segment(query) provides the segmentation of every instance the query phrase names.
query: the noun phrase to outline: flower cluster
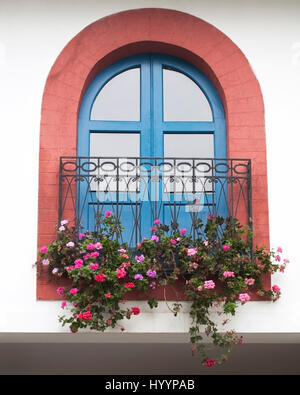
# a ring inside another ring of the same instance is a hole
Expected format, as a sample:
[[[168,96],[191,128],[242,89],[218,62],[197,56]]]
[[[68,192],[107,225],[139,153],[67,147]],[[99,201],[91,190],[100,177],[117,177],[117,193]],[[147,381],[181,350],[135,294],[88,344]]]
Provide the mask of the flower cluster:
[[[263,297],[275,301],[280,297],[281,291],[278,285],[274,285],[269,289],[265,289],[262,280],[263,274],[283,273],[289,260],[282,258],[282,248],[278,247],[276,251],[266,251],[263,247],[252,250],[250,230],[242,227],[236,219],[217,217],[210,215],[205,223],[198,222],[198,238],[194,239],[188,233],[186,228],[179,228],[173,232],[158,219],[154,221],[149,233],[149,238],[143,238],[133,250],[125,243],[119,244],[117,236],[123,230],[111,211],[106,211],[101,218],[101,232],[89,232],[79,233],[64,219],[59,225],[57,239],[47,246],[42,246],[39,251],[40,258],[38,264],[40,270],[46,270],[55,278],[64,277],[69,279],[70,287],[57,287],[57,294],[63,299],[61,307],[65,313],[58,318],[63,325],[69,325],[71,332],[76,333],[81,327],[104,332],[108,328],[117,326],[125,318],[129,319],[140,314],[140,309],[136,306],[125,307],[126,293],[131,292],[147,291],[153,296],[152,290],[174,283],[179,277],[185,278],[185,294],[191,302],[191,317],[190,338],[194,349],[202,355],[202,365],[209,367],[225,362],[233,344],[238,344],[242,341],[232,330],[221,334],[217,323],[212,321],[211,310],[216,308],[218,315],[234,315],[238,307],[258,297]],[[206,353],[201,334],[203,326],[207,336],[211,336],[214,344],[228,351],[216,359],[209,358]],[[147,302],[151,308],[157,307],[157,301],[152,296]],[[175,303],[172,310],[176,316],[180,310],[180,303]]]

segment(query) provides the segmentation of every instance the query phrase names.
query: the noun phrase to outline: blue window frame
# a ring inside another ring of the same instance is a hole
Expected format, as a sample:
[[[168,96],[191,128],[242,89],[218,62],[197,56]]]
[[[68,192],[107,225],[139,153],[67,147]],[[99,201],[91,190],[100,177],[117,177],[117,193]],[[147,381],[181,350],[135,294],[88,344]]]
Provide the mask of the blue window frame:
[[[117,145],[120,135],[128,134],[128,138],[134,134],[139,137],[139,150],[138,157],[149,158],[147,164],[144,160],[146,169],[152,158],[165,158],[166,141],[172,141],[170,136],[175,135],[180,136],[187,135],[187,145],[189,136],[212,136],[213,158],[226,158],[226,134],[224,113],[221,101],[213,85],[205,75],[192,65],[178,58],[160,54],[143,54],[126,58],[110,66],[98,74],[90,84],[83,98],[79,114],[78,125],[77,157],[91,157],[91,143],[96,136],[104,136],[115,136]],[[111,210],[119,217],[125,229],[124,240],[131,242],[140,240],[142,236],[147,236],[154,219],[160,218],[164,223],[171,223],[175,218],[181,227],[191,228],[192,217],[199,216],[204,219],[208,214],[214,212],[214,196],[216,192],[223,196],[218,202],[218,214],[226,216],[226,183],[214,186],[214,191],[205,195],[205,201],[200,213],[194,213],[188,212],[187,208],[189,201],[185,198],[175,202],[175,194],[169,193],[169,201],[164,201],[163,197],[165,190],[161,176],[160,181],[156,186],[155,200],[161,200],[160,204],[156,204],[154,209],[150,198],[142,203],[136,201],[134,205],[124,198],[121,208],[120,203],[121,190],[110,194],[110,199],[103,201],[101,210]],[[140,73],[139,82],[140,86],[139,119],[135,120],[117,120],[101,119],[91,116],[94,104],[105,86],[116,77],[131,69],[139,69]],[[197,120],[165,120],[164,108],[166,104],[164,97],[164,70],[177,72],[191,80],[203,94],[211,110],[211,119]],[[94,194],[90,184],[90,194],[83,186],[77,193],[81,193],[81,201],[86,199],[85,211],[80,213],[82,228],[93,229],[95,222],[94,218],[96,203],[99,209],[99,197]],[[147,197],[153,196],[153,191],[146,190]],[[171,204],[175,210],[167,210]],[[191,159],[184,165],[189,166]],[[173,165],[177,163],[173,157]],[[144,189],[140,183],[139,188]],[[205,162],[201,161],[205,168]]]

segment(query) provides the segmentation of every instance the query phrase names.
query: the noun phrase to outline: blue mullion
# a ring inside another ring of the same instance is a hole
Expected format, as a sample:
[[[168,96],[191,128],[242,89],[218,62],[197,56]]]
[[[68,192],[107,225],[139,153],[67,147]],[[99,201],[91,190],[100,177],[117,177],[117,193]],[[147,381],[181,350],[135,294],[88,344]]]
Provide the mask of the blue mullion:
[[[140,157],[151,157],[152,155],[151,149],[152,143],[152,135],[151,131],[152,127],[151,108],[152,110],[151,91],[151,61],[150,55],[144,55],[141,65],[141,77],[140,75],[141,90],[140,111],[142,128],[141,126],[140,147]],[[142,237],[146,237],[151,226],[151,203],[148,199],[139,202],[139,206],[138,210],[139,214],[139,222],[140,226],[137,230],[139,235]],[[142,181],[139,188],[140,194],[139,199],[143,199],[143,197],[147,191],[148,185],[146,185]],[[147,192],[146,195],[148,197]]]
[[[152,69],[152,98],[153,106],[152,110],[153,140],[153,157],[164,157],[163,134],[163,127],[162,129],[163,121],[163,73],[161,61],[159,55],[153,54],[151,63]],[[156,197],[157,201],[156,204],[158,216],[162,219],[163,215],[163,179],[161,179],[156,187]]]
[[[98,132],[96,131],[103,132],[140,132],[143,126],[142,122],[126,121],[102,121],[90,120],[87,125],[90,132]]]
[[[153,150],[153,156],[158,157],[164,157],[163,138],[163,79],[163,75],[162,64],[160,60],[160,56],[156,55],[152,55],[152,81],[153,103],[152,115],[153,133],[153,139],[154,143]]]
[[[169,122],[164,122],[160,125],[158,126],[166,133],[185,133],[183,132],[190,133],[206,133],[208,134],[214,132],[214,131],[216,127],[214,122],[187,122],[179,121],[173,122],[167,121]]]
[[[140,126],[141,133],[140,140],[140,157],[151,157],[151,71],[149,59],[149,56],[146,56],[141,63],[141,70],[140,81],[141,85],[140,108],[141,119]]]

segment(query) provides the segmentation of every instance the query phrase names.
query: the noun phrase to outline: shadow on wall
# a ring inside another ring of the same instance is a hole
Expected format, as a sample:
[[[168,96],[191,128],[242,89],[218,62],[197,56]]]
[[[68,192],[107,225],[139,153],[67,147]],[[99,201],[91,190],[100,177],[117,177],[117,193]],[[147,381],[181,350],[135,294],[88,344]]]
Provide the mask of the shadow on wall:
[[[300,344],[245,344],[234,349],[228,362],[219,367],[211,368],[200,367],[200,357],[192,357],[189,344],[52,344],[0,344],[0,375],[35,375],[39,374],[50,375],[126,375],[172,375],[176,374],[185,375],[218,374],[222,375],[231,374],[265,374],[269,375],[300,374]]]

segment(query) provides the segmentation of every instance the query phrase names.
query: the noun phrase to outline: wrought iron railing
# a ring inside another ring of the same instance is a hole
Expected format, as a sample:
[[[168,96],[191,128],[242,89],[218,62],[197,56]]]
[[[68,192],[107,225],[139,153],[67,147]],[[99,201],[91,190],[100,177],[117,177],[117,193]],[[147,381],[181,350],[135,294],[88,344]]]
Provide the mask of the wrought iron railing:
[[[60,157],[59,187],[59,209],[58,220],[68,219],[74,223],[79,232],[88,229],[93,232],[99,226],[98,215],[109,209],[119,219],[124,228],[124,232],[120,235],[121,241],[127,241],[132,247],[144,237],[148,236],[149,230],[155,219],[159,219],[173,230],[179,227],[185,227],[193,237],[197,236],[197,225],[201,219],[204,223],[210,215],[238,218],[241,223],[251,226],[252,209],[251,202],[251,161],[247,159],[183,158],[155,158],[133,157],[128,158],[112,157]]]

